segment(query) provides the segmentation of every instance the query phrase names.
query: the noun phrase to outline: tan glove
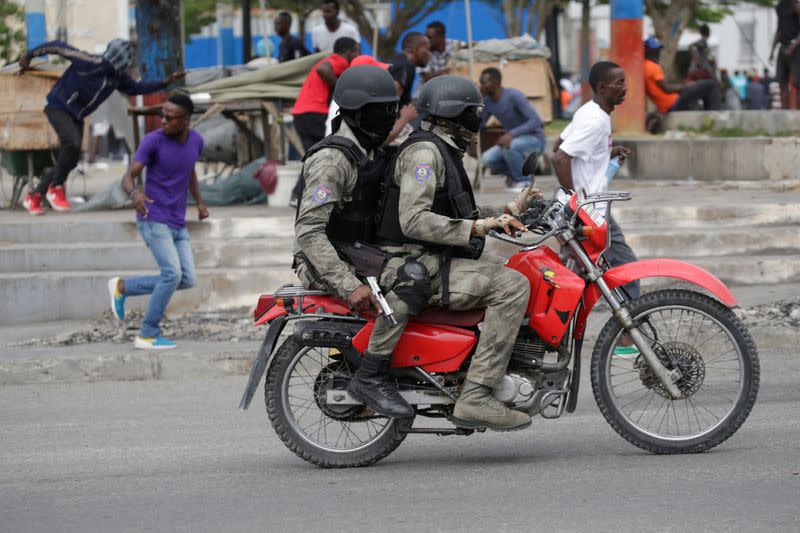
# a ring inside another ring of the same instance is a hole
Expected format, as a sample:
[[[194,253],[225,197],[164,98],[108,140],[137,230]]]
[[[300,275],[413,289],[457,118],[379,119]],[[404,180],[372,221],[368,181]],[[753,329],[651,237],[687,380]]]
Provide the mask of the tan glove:
[[[532,186],[526,188],[521,191],[516,199],[506,204],[506,208],[510,214],[517,216],[526,212],[534,199],[542,198],[543,194],[541,190]]]
[[[527,230],[520,221],[508,214],[504,214],[497,217],[493,217],[477,220],[475,223],[475,234],[480,237],[484,237],[488,234],[490,230],[499,229],[503,231],[507,234],[511,235],[514,229],[525,231]]]

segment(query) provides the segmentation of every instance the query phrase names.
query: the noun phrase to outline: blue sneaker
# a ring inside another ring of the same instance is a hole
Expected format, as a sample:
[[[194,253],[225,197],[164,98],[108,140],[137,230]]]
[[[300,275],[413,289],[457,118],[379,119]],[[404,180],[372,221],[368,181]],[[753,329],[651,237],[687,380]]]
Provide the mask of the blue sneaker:
[[[160,336],[152,338],[146,338],[136,335],[134,343],[134,347],[138,349],[149,350],[157,350],[172,349],[176,347],[176,343]]]
[[[118,291],[118,283],[121,277],[113,277],[108,282],[108,289],[111,301],[111,308],[114,315],[118,320],[124,320],[125,314],[124,304],[126,296]]]

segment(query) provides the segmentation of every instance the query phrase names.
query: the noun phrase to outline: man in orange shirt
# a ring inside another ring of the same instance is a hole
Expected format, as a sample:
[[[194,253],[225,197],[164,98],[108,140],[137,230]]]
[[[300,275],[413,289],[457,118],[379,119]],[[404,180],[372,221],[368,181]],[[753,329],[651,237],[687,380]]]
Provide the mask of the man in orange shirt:
[[[716,81],[712,79],[701,80],[685,85],[668,83],[665,78],[664,72],[659,62],[662,45],[656,37],[650,37],[644,42],[645,52],[644,73],[646,93],[662,114],[672,111],[687,111],[692,102],[702,99],[705,110],[718,110],[722,107],[719,87]]]
[[[359,55],[359,44],[353,39],[346,37],[341,37],[334,42],[333,53],[315,64],[302,86],[292,111],[294,128],[300,138],[304,151],[309,149],[324,138],[326,121],[331,98],[331,93],[339,76],[349,67],[352,60]],[[301,176],[292,192],[290,205],[296,206],[298,199],[302,196],[303,184]]]

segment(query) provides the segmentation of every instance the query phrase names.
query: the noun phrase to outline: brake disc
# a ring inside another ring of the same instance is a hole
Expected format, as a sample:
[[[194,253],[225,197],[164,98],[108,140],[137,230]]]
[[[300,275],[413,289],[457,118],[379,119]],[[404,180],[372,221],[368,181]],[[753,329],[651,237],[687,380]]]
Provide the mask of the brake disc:
[[[680,342],[666,342],[658,345],[655,349],[656,355],[661,363],[669,370],[678,369],[682,376],[677,385],[682,394],[682,398],[686,398],[695,394],[702,386],[705,376],[705,364],[701,355],[693,346]],[[661,396],[668,399],[672,398],[641,355],[634,361],[634,369],[638,370],[641,382],[647,388],[654,391]]]

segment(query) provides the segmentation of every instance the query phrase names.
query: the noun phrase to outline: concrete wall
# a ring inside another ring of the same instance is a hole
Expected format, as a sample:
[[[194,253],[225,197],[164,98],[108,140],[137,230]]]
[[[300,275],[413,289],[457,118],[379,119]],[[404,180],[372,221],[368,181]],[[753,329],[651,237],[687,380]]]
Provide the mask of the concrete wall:
[[[716,131],[735,128],[747,132],[763,133],[769,135],[792,133],[800,133],[800,111],[783,111],[720,111],[716,112],[702,111],[672,112],[667,115],[665,125],[668,130],[688,129],[695,130],[711,128]]]
[[[681,180],[686,179],[709,180],[759,180],[796,178],[800,173],[800,139],[792,137],[786,138],[753,137],[749,138],[697,139],[692,138],[624,141],[618,143],[630,147],[633,152],[631,159],[627,165],[631,177],[639,179]]]

